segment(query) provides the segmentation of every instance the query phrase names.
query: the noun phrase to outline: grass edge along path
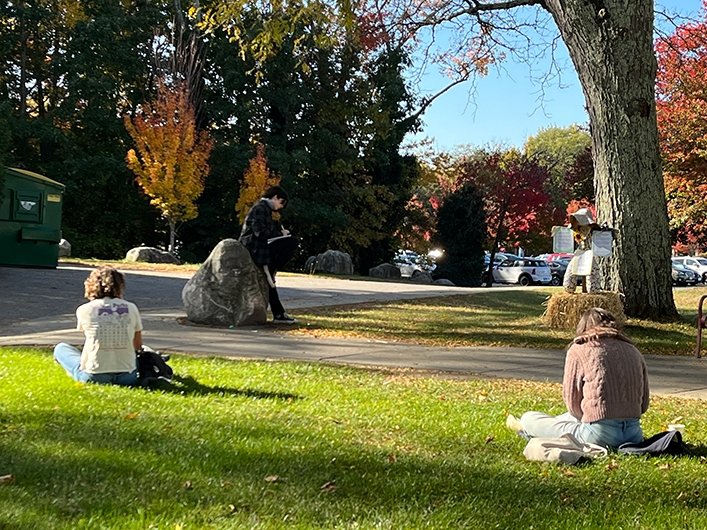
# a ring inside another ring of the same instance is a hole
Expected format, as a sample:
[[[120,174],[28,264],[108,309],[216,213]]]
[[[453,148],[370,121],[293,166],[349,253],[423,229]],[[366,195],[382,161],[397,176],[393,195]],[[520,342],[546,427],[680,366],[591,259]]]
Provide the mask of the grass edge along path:
[[[172,362],[181,380],[168,392],[73,383],[53,362],[48,349],[0,348],[0,466],[0,475],[13,474],[14,481],[0,485],[0,527],[18,529],[103,529],[356,528],[527,528],[550,529],[601,528],[707,528],[707,493],[704,482],[707,412],[700,401],[656,397],[643,421],[647,433],[656,432],[679,416],[686,425],[686,440],[696,445],[694,456],[649,458],[612,455],[608,458],[572,467],[527,462],[521,454],[525,442],[503,426],[506,413],[534,409],[562,412],[559,384],[421,376],[409,370],[371,370],[294,362],[233,361],[176,355]]]
[[[356,337],[443,347],[484,346],[506,346],[545,349],[564,349],[574,336],[571,330],[552,330],[541,322],[545,300],[559,288],[538,287],[530,289],[490,289],[463,295],[402,301],[360,304],[352,306],[305,308],[293,312],[300,322],[299,327],[283,332],[335,338]],[[707,287],[694,287],[674,291],[680,318],[677,322],[663,322],[629,319],[625,330],[644,354],[693,355],[695,350],[697,304],[701,295],[707,294]]]

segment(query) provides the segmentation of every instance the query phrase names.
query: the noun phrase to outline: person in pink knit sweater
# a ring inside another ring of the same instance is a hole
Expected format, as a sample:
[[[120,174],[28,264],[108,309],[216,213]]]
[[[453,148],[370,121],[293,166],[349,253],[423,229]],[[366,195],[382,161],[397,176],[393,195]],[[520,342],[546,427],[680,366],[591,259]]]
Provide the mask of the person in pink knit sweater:
[[[646,366],[642,355],[629,338],[619,331],[615,318],[608,312],[600,308],[592,308],[585,312],[577,325],[576,337],[568,348],[565,363],[562,395],[569,412],[558,416],[532,411],[524,413],[519,421],[510,415],[507,421],[509,427],[530,437],[558,437],[566,433],[573,434],[580,442],[591,443],[614,449],[625,442],[637,443],[644,440],[639,418],[649,408],[649,388]]]

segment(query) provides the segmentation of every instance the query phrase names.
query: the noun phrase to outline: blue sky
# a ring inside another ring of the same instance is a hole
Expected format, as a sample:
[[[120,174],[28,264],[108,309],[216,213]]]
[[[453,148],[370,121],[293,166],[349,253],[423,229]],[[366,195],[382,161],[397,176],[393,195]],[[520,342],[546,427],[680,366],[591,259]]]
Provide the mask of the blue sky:
[[[423,131],[410,140],[425,138],[433,140],[433,147],[439,151],[449,151],[460,145],[501,145],[522,147],[526,139],[545,127],[552,126],[564,127],[575,123],[584,124],[588,121],[580,85],[563,44],[558,57],[567,64],[562,71],[561,86],[556,82],[543,88],[531,80],[528,66],[507,61],[502,65],[506,72],[498,72],[492,69],[487,76],[477,79],[474,89],[467,84],[458,85],[434,101],[423,116]],[[700,9],[703,0],[659,0],[655,3],[683,16],[695,16]],[[418,83],[421,95],[438,91],[448,81],[440,74],[431,71]],[[542,71],[542,64],[538,64],[534,71]]]

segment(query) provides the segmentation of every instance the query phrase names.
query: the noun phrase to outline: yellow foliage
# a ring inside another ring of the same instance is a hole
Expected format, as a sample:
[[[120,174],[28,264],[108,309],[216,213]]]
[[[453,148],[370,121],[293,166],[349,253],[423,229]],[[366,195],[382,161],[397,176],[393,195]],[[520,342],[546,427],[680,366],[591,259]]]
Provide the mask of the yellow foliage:
[[[171,89],[163,84],[159,87],[156,101],[144,105],[131,117],[125,115],[124,122],[126,128],[136,145],[136,150],[130,148],[126,157],[127,165],[135,174],[139,185],[172,226],[177,221],[191,220],[197,216],[196,199],[203,193],[205,175],[209,172],[208,159],[214,144],[206,131],[197,131],[195,113],[187,92],[182,85]]]
[[[267,166],[267,161],[265,155],[265,150],[262,144],[256,145],[256,154],[249,162],[248,167],[244,173],[243,179],[235,209],[238,214],[240,223],[243,223],[247,214],[251,207],[263,194],[270,187],[279,185],[280,178],[272,173]]]

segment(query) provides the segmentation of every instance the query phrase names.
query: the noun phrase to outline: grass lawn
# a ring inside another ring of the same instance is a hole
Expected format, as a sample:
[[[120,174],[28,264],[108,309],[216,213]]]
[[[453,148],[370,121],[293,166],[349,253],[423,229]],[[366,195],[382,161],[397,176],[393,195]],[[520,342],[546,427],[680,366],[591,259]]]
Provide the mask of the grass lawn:
[[[354,306],[293,310],[302,324],[292,333],[340,337],[353,336],[440,346],[511,346],[537,348],[564,349],[573,337],[573,332],[548,329],[541,320],[547,298],[562,288],[555,287],[538,287],[533,289],[493,288],[460,296],[402,301],[362,304]],[[699,297],[707,294],[707,286],[673,290],[680,317],[676,322],[658,322],[629,319],[625,330],[643,353],[674,355],[693,355],[696,342],[696,319]]]
[[[707,410],[701,401],[655,398],[643,421],[646,434],[657,432],[678,416],[686,426],[686,440],[695,445],[695,456],[653,458],[612,455],[606,459],[572,467],[527,462],[522,455],[523,440],[504,428],[505,415],[531,409],[563,412],[559,385],[500,380],[456,379],[403,371],[371,371],[318,364],[246,362],[176,356],[171,363],[182,379],[169,392],[74,384],[52,360],[48,350],[0,347],[0,475],[13,475],[13,480],[0,481],[0,529],[188,529],[277,528],[408,529],[429,528],[644,529],[707,528],[706,454]]]

